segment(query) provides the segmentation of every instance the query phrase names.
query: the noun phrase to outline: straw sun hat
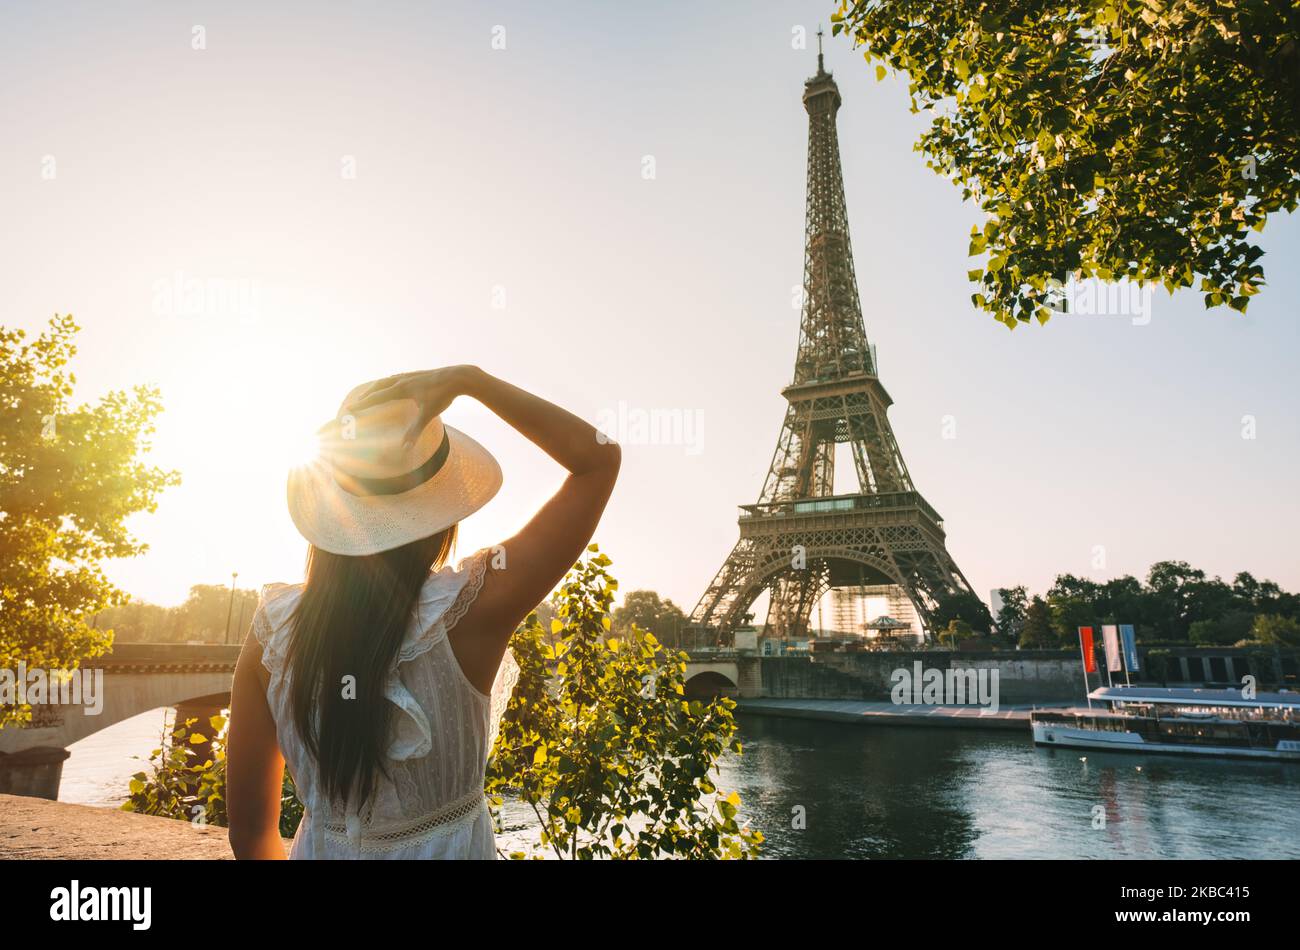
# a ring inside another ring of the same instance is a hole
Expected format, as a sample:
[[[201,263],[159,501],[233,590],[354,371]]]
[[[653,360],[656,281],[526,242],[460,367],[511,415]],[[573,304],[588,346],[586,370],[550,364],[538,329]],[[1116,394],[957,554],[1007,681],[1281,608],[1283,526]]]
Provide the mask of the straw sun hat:
[[[418,419],[420,408],[413,399],[397,399],[350,413],[346,407],[372,384],[366,383],[353,389],[342,402],[337,417],[320,428],[318,457],[290,471],[287,488],[288,507],[295,526],[310,543],[325,551],[341,555],[364,556],[395,548],[429,536],[455,524],[484,505],[497,493],[502,481],[501,468],[489,452],[473,439],[433,417],[410,446],[402,447],[408,428]]]

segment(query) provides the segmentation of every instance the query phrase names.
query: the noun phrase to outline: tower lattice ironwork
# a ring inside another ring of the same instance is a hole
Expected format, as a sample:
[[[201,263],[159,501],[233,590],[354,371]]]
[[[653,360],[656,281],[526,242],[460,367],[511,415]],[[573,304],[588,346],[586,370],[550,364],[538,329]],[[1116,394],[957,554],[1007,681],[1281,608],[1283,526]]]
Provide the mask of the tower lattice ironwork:
[[[765,635],[787,638],[806,637],[813,608],[829,589],[840,593],[839,616],[857,615],[844,609],[842,596],[855,591],[887,592],[895,605],[905,596],[927,627],[942,596],[973,591],[947,551],[942,519],[915,488],[886,415],[892,400],[878,378],[875,352],[867,340],[854,269],[836,126],[841,97],[819,49],[817,74],[806,81],[803,100],[809,119],[805,264],[800,334],[793,381],[781,391],[789,405],[758,503],[741,507],[740,539],[690,615],[690,626],[715,642],[730,642],[733,629],[750,621],[752,605],[765,590],[770,594]],[[836,448],[844,444],[851,452],[858,483],[857,492],[836,495],[834,485]]]

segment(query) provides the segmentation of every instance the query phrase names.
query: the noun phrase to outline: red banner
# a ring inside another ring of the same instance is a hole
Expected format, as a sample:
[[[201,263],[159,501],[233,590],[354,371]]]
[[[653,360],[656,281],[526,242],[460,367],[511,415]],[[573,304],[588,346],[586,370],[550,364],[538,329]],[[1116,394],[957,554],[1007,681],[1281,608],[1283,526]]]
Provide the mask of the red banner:
[[[1083,657],[1084,669],[1086,673],[1095,673],[1097,670],[1092,627],[1078,627]]]

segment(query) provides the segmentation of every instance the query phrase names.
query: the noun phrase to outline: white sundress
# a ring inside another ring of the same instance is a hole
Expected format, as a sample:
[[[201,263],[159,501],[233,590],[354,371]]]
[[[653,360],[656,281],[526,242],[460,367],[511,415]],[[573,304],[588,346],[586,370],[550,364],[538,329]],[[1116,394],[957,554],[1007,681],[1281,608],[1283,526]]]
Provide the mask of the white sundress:
[[[269,673],[268,700],[276,725],[279,745],[306,810],[289,854],[292,859],[349,858],[388,859],[490,859],[496,857],[493,825],[483,790],[486,762],[520,669],[507,649],[490,695],[481,694],[465,677],[451,647],[447,633],[464,614],[482,586],[490,553],[485,550],[431,574],[421,589],[408,629],[383,691],[396,708],[388,750],[388,777],[379,776],[373,798],[361,809],[323,800],[315,761],[304,746],[293,723],[289,700],[289,672],[285,660],[292,626],[289,621],[301,595],[302,585],[271,584],[263,589],[252,630],[262,648],[262,661]]]

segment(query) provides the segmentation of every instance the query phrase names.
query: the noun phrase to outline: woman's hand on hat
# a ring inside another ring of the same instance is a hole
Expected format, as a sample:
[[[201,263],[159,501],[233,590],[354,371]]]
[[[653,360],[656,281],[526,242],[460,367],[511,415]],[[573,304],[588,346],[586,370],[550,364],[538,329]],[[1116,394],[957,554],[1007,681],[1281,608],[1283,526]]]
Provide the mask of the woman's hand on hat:
[[[350,412],[361,411],[386,402],[401,399],[413,399],[419,408],[419,415],[408,429],[404,437],[405,444],[412,444],[432,419],[442,413],[457,396],[465,393],[470,376],[477,368],[467,365],[457,365],[429,370],[395,375],[377,381],[344,408]]]

